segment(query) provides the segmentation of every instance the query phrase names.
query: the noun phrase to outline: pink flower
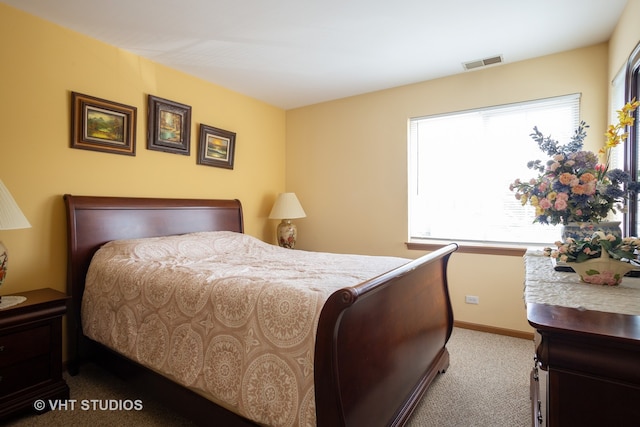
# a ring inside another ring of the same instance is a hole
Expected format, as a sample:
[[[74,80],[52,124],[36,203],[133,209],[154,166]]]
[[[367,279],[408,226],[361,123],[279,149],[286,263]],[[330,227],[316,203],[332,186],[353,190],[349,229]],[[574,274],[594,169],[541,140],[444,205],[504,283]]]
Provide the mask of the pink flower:
[[[611,286],[619,284],[621,281],[621,277],[617,274],[611,271],[604,271],[604,272],[597,274],[590,275],[586,274],[581,277],[584,282],[593,284],[602,285],[609,285]]]
[[[592,195],[596,193],[596,181],[593,181],[588,183],[583,187],[585,187],[585,191],[584,194],[588,195]]]
[[[539,201],[539,207],[542,209],[546,210],[552,207],[552,203],[546,198],[544,198]]]
[[[566,200],[559,198],[557,198],[554,204],[554,208],[557,210],[562,211],[560,210],[565,210],[567,207],[568,206]]]

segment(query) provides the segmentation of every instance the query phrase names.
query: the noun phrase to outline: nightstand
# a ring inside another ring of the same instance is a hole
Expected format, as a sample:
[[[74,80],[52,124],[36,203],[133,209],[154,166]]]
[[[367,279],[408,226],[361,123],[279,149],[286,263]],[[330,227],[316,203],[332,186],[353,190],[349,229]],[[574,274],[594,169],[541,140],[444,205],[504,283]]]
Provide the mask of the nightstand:
[[[35,400],[69,399],[69,389],[62,375],[62,316],[66,313],[68,296],[55,290],[47,288],[31,291],[17,293],[13,295],[27,297],[26,301],[14,306],[0,310],[0,419],[6,418],[8,414],[32,408]]]

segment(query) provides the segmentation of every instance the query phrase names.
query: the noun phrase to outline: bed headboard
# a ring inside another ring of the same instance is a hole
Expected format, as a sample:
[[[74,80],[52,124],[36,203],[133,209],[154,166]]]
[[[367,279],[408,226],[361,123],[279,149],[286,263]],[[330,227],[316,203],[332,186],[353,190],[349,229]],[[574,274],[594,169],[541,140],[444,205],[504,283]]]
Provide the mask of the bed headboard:
[[[68,249],[67,272],[67,292],[72,297],[70,322],[75,323],[80,321],[80,303],[84,288],[86,274],[93,255],[101,245],[111,240],[161,236],[203,231],[226,231],[244,232],[241,201],[235,200],[166,199],[160,198],[140,198],[85,196],[77,196],[66,194],[64,198],[67,214],[67,243]],[[74,327],[79,328],[79,322]]]

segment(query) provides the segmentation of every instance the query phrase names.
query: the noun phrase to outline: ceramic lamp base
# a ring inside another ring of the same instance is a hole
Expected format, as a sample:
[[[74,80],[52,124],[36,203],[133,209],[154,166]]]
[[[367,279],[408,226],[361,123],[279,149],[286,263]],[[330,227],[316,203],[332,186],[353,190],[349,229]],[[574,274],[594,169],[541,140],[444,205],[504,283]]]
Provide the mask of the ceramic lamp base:
[[[1,286],[6,277],[7,272],[8,258],[8,252],[6,248],[2,242],[0,242],[0,284]]]
[[[283,219],[278,225],[277,230],[277,234],[278,242],[279,246],[290,249],[294,249],[296,243],[297,235],[297,229],[296,225],[291,222],[291,220],[287,220]]]

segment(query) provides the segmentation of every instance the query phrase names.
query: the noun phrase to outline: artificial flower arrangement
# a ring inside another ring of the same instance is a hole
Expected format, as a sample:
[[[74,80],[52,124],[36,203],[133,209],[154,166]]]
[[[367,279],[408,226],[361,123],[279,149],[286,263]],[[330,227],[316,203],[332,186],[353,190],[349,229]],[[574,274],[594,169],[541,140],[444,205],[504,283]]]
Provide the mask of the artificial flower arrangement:
[[[578,239],[567,238],[565,242],[555,242],[556,249],[544,248],[543,254],[561,262],[572,263],[572,268],[579,276],[581,281],[587,283],[601,285],[615,286],[620,284],[625,274],[637,267],[636,259],[640,244],[640,239],[633,237],[622,237],[597,231],[590,238]]]
[[[580,123],[569,143],[561,145],[549,136],[545,137],[535,126],[530,136],[537,142],[540,149],[552,159],[544,163],[540,160],[531,161],[526,164],[529,168],[539,172],[538,176],[525,182],[517,179],[510,185],[510,189],[521,202],[523,206],[528,203],[536,209],[534,222],[553,225],[570,223],[599,222],[603,220],[617,208],[624,211],[627,199],[640,190],[640,184],[632,181],[629,173],[620,169],[609,170],[609,162],[610,150],[626,139],[628,135],[625,131],[627,126],[632,126],[634,122],[633,112],[637,109],[640,103],[634,99],[618,111],[618,124],[609,125],[606,133],[607,141],[599,153],[603,159],[601,163],[596,153],[582,150],[587,126],[585,122]]]
[[[640,240],[636,237],[621,237],[599,231],[593,234],[590,238],[582,239],[578,239],[568,238],[565,242],[555,241],[556,249],[546,247],[543,251],[544,255],[567,263],[574,262],[578,263],[592,259],[601,258],[605,250],[607,255],[611,259],[625,262],[629,262],[637,257],[636,253],[640,248]]]

